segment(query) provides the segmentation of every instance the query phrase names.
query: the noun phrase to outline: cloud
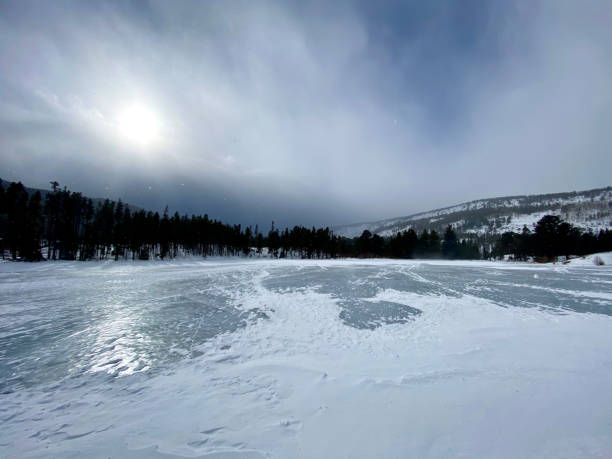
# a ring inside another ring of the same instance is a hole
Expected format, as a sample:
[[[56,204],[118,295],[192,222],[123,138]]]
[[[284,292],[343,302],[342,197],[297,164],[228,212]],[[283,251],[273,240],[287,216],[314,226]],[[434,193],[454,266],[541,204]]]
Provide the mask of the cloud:
[[[612,8],[607,2],[521,2],[517,3],[467,2],[429,5],[422,2],[397,2],[375,8],[370,2],[205,2],[98,2],[3,3],[0,28],[0,133],[6,140],[0,147],[4,175],[35,185],[54,179],[92,195],[112,194],[144,206],[162,206],[166,202],[180,211],[202,212],[239,222],[335,223],[392,216],[492,195],[557,191],[606,185],[612,160],[609,151],[611,49],[612,37],[608,25]],[[159,116],[164,139],[145,154],[117,135],[116,119],[122,108],[132,103],[146,104]]]

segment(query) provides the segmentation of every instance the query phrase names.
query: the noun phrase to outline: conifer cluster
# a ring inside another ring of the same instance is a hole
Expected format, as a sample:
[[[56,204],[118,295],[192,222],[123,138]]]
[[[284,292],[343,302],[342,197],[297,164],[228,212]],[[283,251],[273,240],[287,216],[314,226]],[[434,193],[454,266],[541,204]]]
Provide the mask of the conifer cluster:
[[[385,238],[366,230],[358,237],[351,239],[337,236],[328,228],[308,228],[301,226],[280,230],[272,226],[266,235],[260,232],[258,226],[254,228],[227,224],[204,215],[170,215],[167,208],[162,214],[135,208],[118,201],[105,200],[97,203],[79,193],[60,188],[58,182],[51,182],[52,188],[43,199],[39,190],[31,193],[19,182],[10,184],[5,190],[0,182],[0,251],[4,259],[6,250],[10,258],[30,261],[49,260],[136,259],[140,260],[173,258],[182,255],[213,256],[259,256],[303,258],[366,257],[472,259],[499,258],[510,254],[514,259],[525,260],[530,256],[545,261],[564,255],[581,255],[612,250],[612,231],[585,232],[553,215],[547,215],[536,224],[533,233],[526,226],[521,234],[508,232],[501,235],[495,243],[491,253],[474,239],[459,238],[450,224],[441,237],[436,231],[424,229],[420,234],[410,229]]]

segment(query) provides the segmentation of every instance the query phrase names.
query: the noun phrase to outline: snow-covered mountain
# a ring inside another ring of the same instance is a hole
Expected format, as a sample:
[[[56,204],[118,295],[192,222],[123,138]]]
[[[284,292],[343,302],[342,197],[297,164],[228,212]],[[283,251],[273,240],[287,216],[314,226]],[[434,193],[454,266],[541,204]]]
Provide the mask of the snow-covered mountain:
[[[418,232],[424,229],[433,229],[440,232],[450,223],[460,235],[474,234],[478,235],[499,234],[508,231],[520,232],[525,224],[529,229],[545,214],[554,214],[577,226],[588,230],[599,231],[599,229],[612,228],[612,187],[607,187],[585,191],[535,195],[513,196],[477,200],[439,209],[391,219],[333,227],[336,234],[348,237],[358,237],[365,229],[382,236],[388,236],[411,228]]]

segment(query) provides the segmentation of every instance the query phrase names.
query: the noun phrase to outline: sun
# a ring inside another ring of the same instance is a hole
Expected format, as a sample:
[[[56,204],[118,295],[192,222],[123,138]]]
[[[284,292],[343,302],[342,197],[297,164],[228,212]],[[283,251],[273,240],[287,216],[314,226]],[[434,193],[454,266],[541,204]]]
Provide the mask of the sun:
[[[141,147],[151,147],[160,141],[160,122],[156,113],[145,105],[140,103],[135,103],[126,106],[121,110],[117,118],[117,124],[119,132],[124,139],[134,145]]]

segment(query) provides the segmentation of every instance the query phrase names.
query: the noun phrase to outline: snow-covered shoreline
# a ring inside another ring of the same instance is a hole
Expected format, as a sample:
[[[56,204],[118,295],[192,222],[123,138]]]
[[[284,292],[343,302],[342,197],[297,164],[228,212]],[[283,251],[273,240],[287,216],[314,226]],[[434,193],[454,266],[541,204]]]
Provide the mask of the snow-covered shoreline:
[[[558,265],[562,262],[550,262],[546,263],[499,260],[456,260],[437,258],[422,258],[404,259],[382,258],[327,258],[315,259],[258,257],[226,256],[183,256],[164,260],[140,260],[122,259],[116,260],[110,259],[81,261],[75,260],[47,260],[36,262],[15,261],[7,259],[0,260],[0,267],[5,266],[7,270],[14,270],[10,266],[30,266],[34,269],[45,266],[49,269],[54,265],[59,266],[102,265],[106,266],[121,265],[146,266],[173,266],[193,264],[200,265],[206,265],[236,263],[283,263],[287,264],[298,263],[315,264],[320,263],[345,264],[416,263],[422,263],[434,265],[466,266],[486,266],[507,268],[511,266],[535,266]],[[575,266],[587,266],[594,265],[593,258],[598,256],[604,260],[605,265],[612,264],[612,252],[602,252],[580,257],[571,258],[568,262]]]

